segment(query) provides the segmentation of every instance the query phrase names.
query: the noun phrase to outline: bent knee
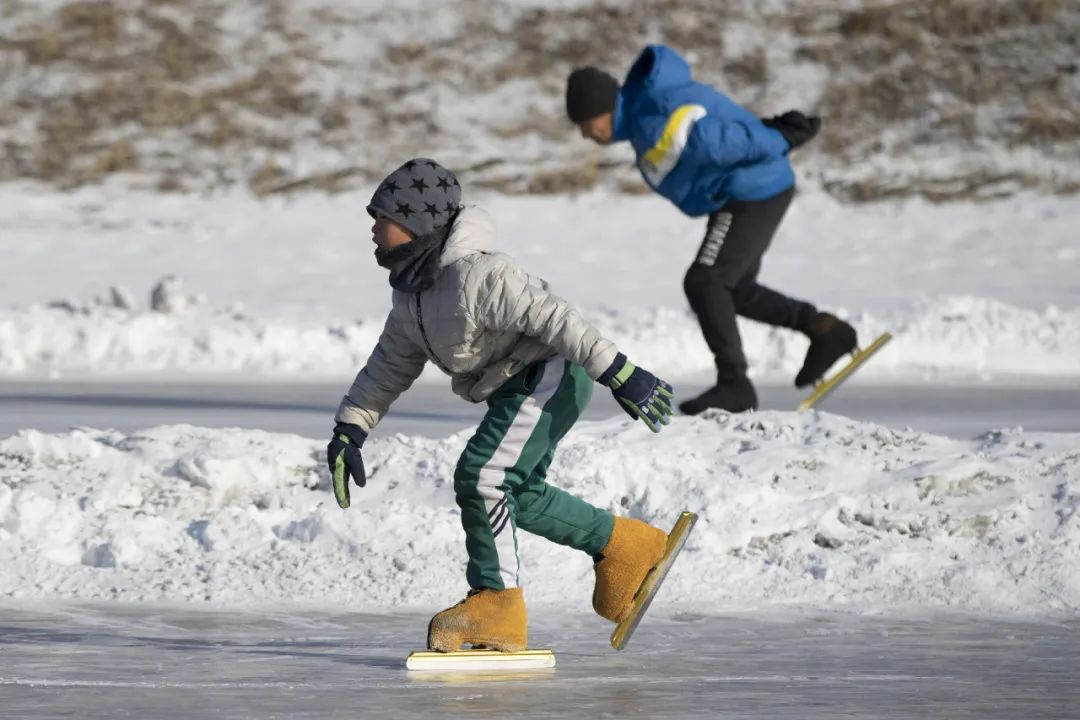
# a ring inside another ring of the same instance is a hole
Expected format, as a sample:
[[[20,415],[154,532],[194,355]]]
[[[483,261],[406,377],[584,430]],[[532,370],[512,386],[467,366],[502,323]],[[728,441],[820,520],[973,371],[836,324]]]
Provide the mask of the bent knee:
[[[687,272],[684,278],[683,285],[684,292],[691,302],[719,291],[733,292],[735,284],[727,281],[722,273],[711,267],[695,264]]]
[[[753,302],[754,298],[758,295],[759,287],[756,283],[740,283],[731,289],[732,296],[737,306],[749,304]]]
[[[480,476],[480,472],[483,468],[483,464],[472,462],[464,456],[462,456],[455,467],[453,478],[454,482],[453,486],[456,494],[460,495],[464,493],[476,493],[478,488]]]
[[[704,293],[713,282],[711,275],[707,268],[696,264],[690,267],[684,277],[683,284],[684,292],[688,298],[692,299],[699,296]]]

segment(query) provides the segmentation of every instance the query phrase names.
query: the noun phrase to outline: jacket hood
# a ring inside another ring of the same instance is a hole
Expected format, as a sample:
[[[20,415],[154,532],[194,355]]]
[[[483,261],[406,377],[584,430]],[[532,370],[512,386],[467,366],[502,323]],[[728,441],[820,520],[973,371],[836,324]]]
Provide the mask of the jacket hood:
[[[660,92],[668,88],[688,84],[691,80],[691,70],[689,65],[676,51],[664,45],[649,45],[639,55],[628,72],[616,101],[616,106],[613,117],[613,141],[621,141],[629,138],[629,130],[626,115],[628,109],[633,107],[639,95],[646,90],[651,93]]]
[[[496,251],[495,228],[493,220],[488,212],[477,206],[466,206],[459,213],[449,234],[441,258],[441,266],[445,267],[469,255],[477,253],[490,253]]]
[[[657,91],[670,87],[686,84],[691,81],[691,70],[687,62],[674,50],[664,45],[649,45],[643,50],[629,70],[623,86],[633,94],[645,88]]]

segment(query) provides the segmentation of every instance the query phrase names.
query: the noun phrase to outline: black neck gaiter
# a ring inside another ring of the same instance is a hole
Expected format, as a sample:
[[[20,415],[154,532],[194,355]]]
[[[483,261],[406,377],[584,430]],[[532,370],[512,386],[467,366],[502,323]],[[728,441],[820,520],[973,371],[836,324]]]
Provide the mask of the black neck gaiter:
[[[447,233],[445,228],[440,228],[437,232],[417,238],[410,242],[387,250],[379,249],[375,252],[376,261],[381,266],[390,270],[389,283],[394,289],[410,293],[422,292],[431,286],[439,269],[439,263]]]

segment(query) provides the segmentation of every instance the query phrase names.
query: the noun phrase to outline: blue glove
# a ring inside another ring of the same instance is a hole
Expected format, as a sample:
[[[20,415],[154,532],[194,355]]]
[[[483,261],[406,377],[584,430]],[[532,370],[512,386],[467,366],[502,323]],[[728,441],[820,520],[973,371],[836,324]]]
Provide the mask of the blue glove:
[[[672,412],[673,392],[671,386],[645,370],[637,367],[628,361],[625,355],[619,353],[611,366],[596,380],[612,389],[613,396],[633,419],[642,419],[652,432],[660,432],[662,426],[670,423]]]
[[[348,508],[350,504],[350,495],[348,483],[350,475],[358,487],[364,487],[366,483],[366,475],[360,449],[368,435],[358,426],[339,422],[333,429],[333,437],[327,448],[327,459],[336,500],[341,508]]]

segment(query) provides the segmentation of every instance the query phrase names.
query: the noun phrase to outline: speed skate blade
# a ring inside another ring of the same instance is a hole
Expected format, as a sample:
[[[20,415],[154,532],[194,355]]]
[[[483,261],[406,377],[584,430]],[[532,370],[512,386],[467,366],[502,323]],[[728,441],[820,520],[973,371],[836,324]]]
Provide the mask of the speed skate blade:
[[[476,649],[470,649],[445,653],[426,651],[418,651],[410,653],[406,661],[406,668],[411,671],[474,671],[495,670],[499,671],[514,670],[530,670],[555,667],[555,655],[551,649],[535,649],[512,652],[504,652]]]
[[[801,412],[812,408],[837,388],[864,363],[868,360],[892,339],[892,334],[885,332],[864,349],[856,349],[851,355],[851,359],[844,367],[831,377],[816,384],[811,394],[798,405],[797,411]]]
[[[669,534],[665,552],[661,559],[646,576],[633,601],[629,615],[617,625],[611,637],[611,645],[616,650],[623,650],[648,608],[683,547],[697,519],[696,513],[683,511]]]

